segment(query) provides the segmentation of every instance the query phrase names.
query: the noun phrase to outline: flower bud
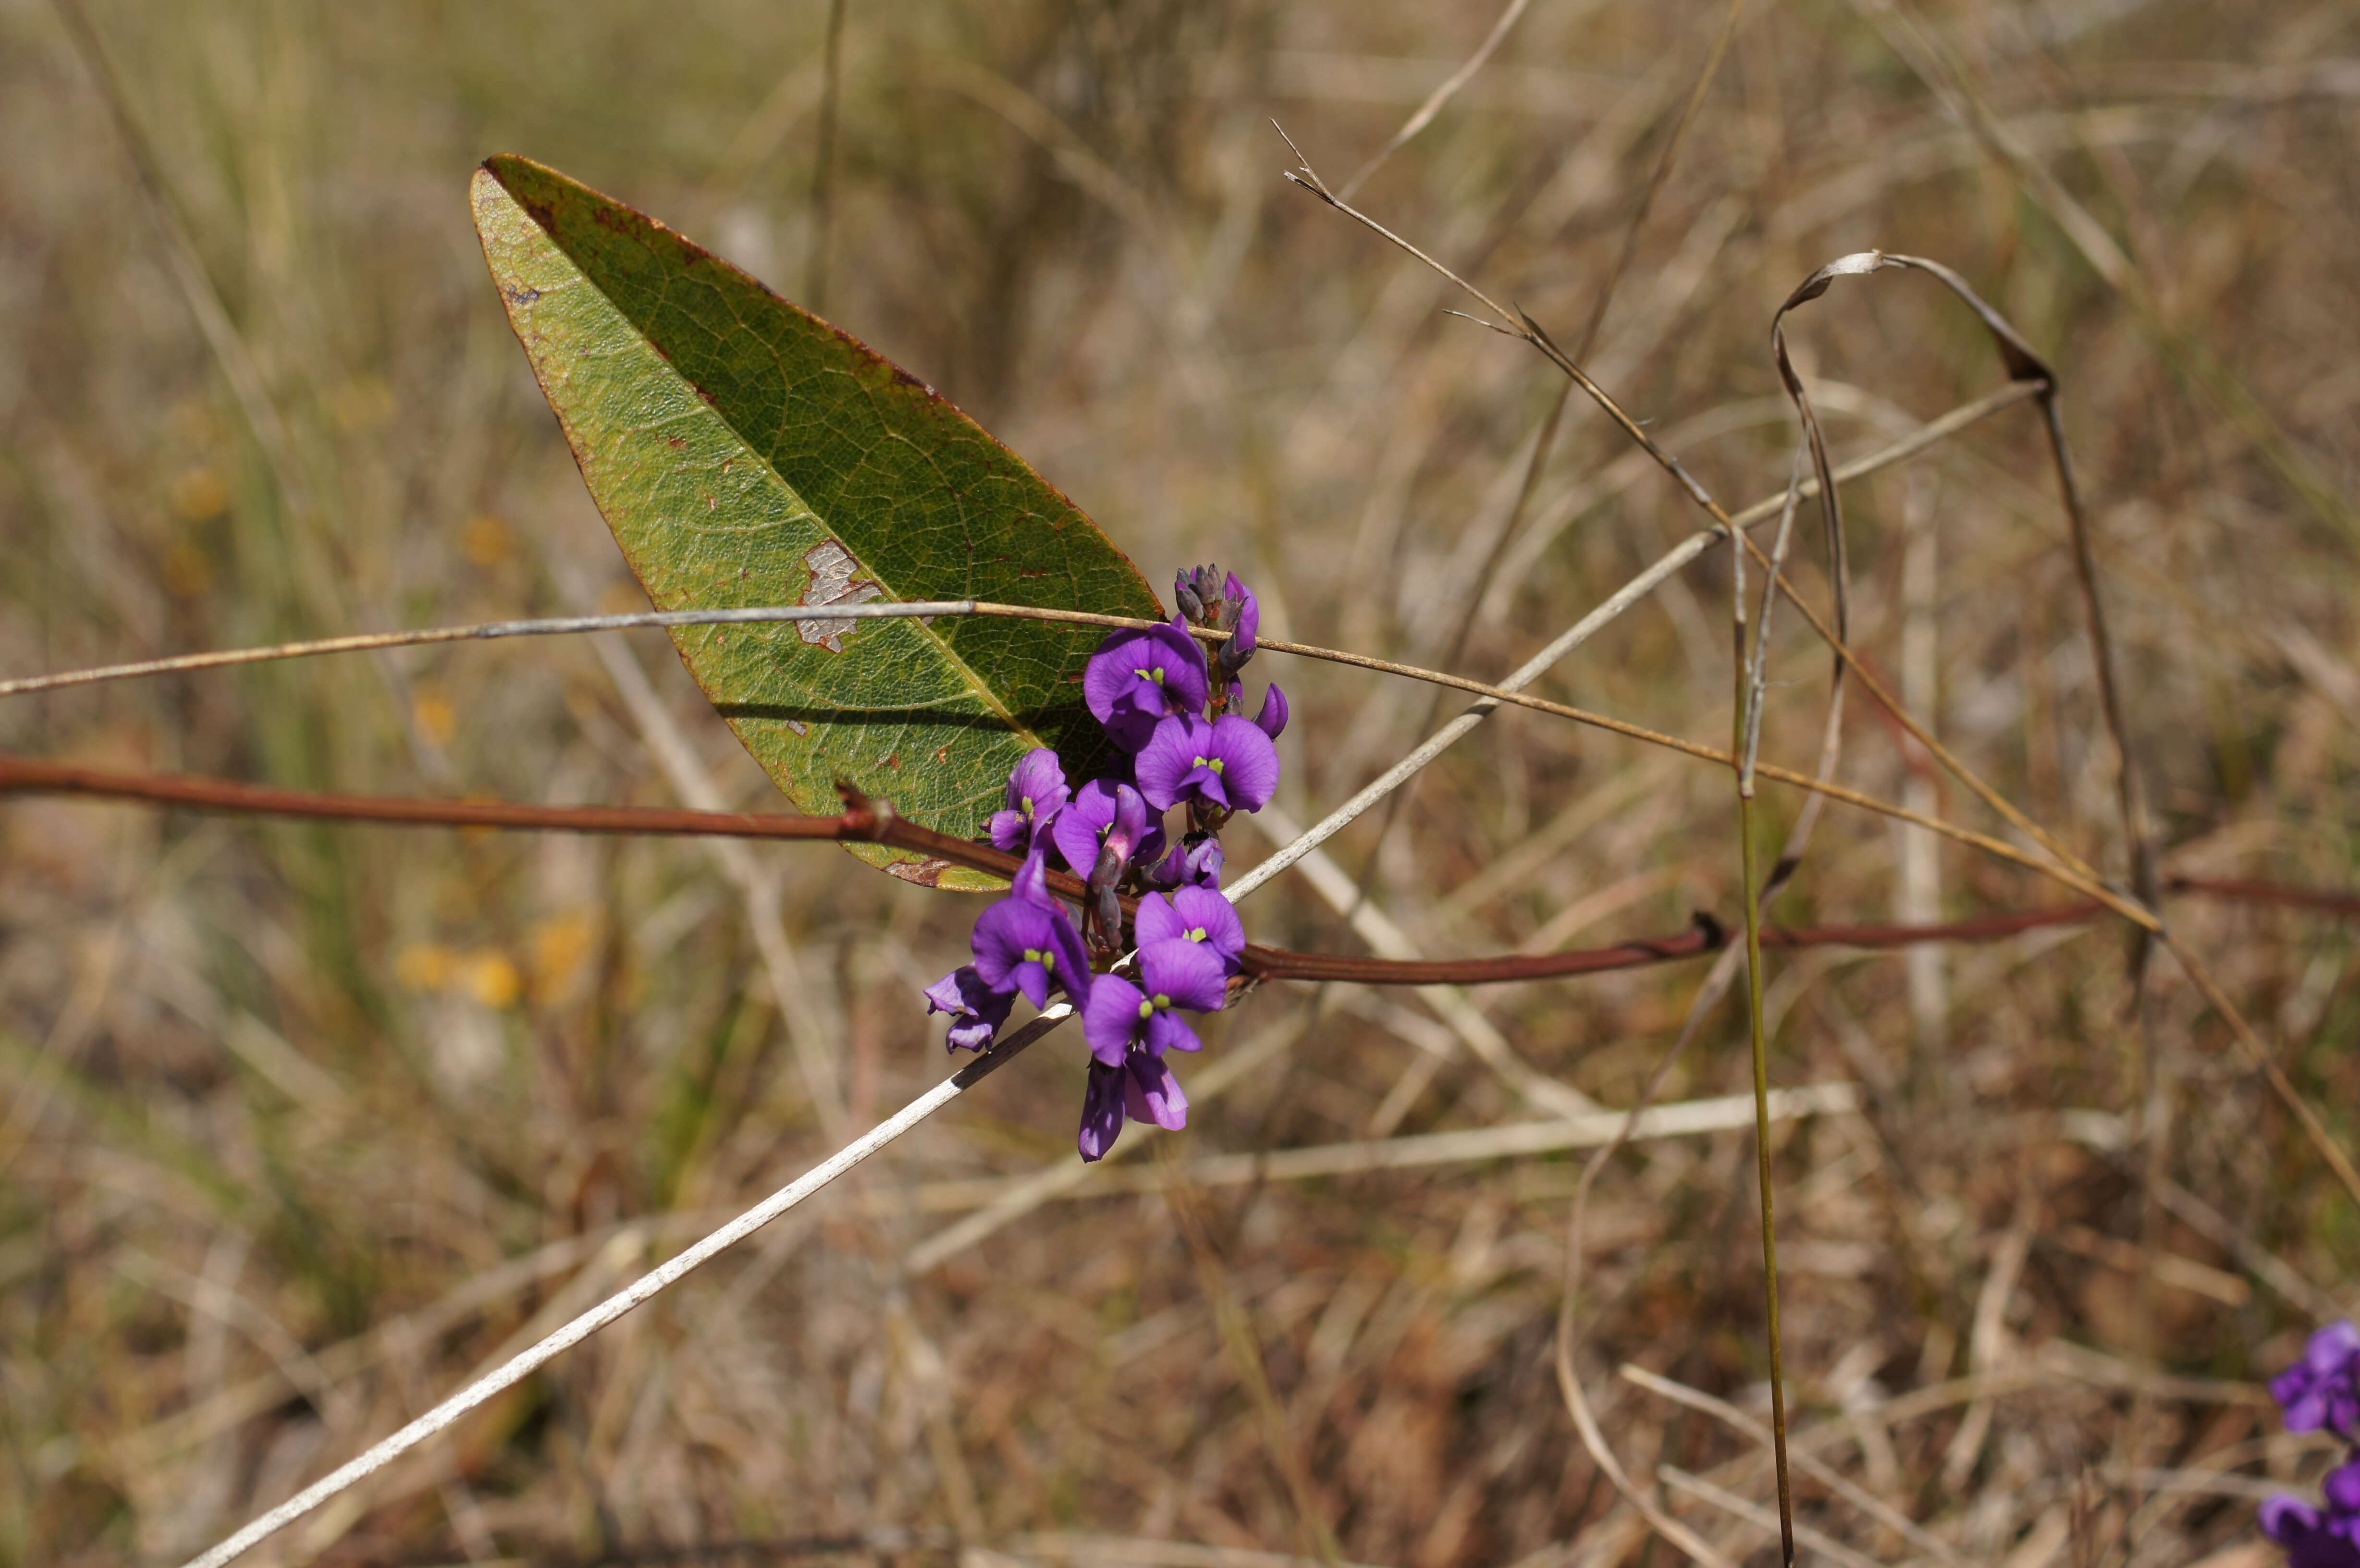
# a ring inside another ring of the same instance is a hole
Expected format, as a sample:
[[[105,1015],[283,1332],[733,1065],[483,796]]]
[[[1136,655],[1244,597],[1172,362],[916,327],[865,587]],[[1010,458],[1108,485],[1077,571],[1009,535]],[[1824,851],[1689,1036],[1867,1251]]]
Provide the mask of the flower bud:
[[[1289,705],[1283,690],[1274,683],[1267,689],[1264,701],[1253,722],[1273,742],[1284,729],[1289,714]]]

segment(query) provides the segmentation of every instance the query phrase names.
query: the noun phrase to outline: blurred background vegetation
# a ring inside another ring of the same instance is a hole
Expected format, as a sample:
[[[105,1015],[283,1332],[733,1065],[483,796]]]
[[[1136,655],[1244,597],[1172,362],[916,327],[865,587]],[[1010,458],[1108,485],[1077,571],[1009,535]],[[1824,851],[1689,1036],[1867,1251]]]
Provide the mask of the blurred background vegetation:
[[[846,7],[832,157],[821,167],[828,4],[137,4],[6,1],[0,39],[0,674],[355,630],[631,605],[634,593],[486,281],[464,194],[481,157],[525,152],[694,234],[939,387],[1076,498],[1151,575],[1215,558],[1255,582],[1275,633],[1496,677],[1697,525],[1682,498],[1577,399],[1521,504],[1525,459],[1559,389],[1536,356],[1455,319],[1435,278],[1285,184],[1275,116],[1332,181],[1353,173],[1484,38],[1494,10],[1372,0],[930,0]],[[958,960],[974,905],[879,877],[832,849],[338,829],[19,800],[0,821],[0,1561],[169,1563],[198,1550],[810,1162],[945,1071],[916,989]],[[1612,1107],[1632,1103],[1695,993],[1693,967],[1442,996],[1272,986],[1219,1021],[1196,1072],[1250,1064],[1181,1134],[968,1242],[945,1229],[1072,1152],[1079,1042],[1060,1036],[788,1222],[264,1550],[270,1562],[868,1559],[1249,1564],[1318,1547],[1365,1563],[1664,1563],[1574,1437],[1551,1370],[1574,1155],[1295,1181],[1199,1181],[1192,1160],[1527,1120],[1575,1102],[1476,1059],[1475,1042]],[[1814,266],[1874,244],[1959,267],[2060,365],[2169,870],[2354,886],[2360,539],[2360,15],[2340,0],[1751,3],[1666,184],[1641,208],[1724,13],[1709,1],[1535,0],[1494,58],[1360,192],[1375,214],[1571,339],[1614,279],[1590,369],[1732,504],[1783,483],[1792,431],[1765,348],[1770,310]],[[1827,951],[1772,960],[1777,1081],[1858,1083],[1864,1108],[1781,1127],[1791,1403],[1820,1457],[1974,1562],[2258,1564],[2252,1498],[2323,1451],[2281,1435],[2256,1384],[2354,1290],[2353,1211],[2168,964],[2151,981],[2158,1096],[2145,1121],[2121,937],[2104,927],[1907,956]],[[659,637],[327,659],[56,693],[0,705],[0,746],[44,756],[317,788],[558,801],[775,804]],[[1948,740],[2041,819],[2118,867],[2109,755],[2036,416],[2018,409],[1851,491],[1860,645]],[[1735,909],[1727,775],[1511,711],[1430,770],[1382,843],[1371,819],[1333,847],[1428,955],[1597,943]],[[1605,1171],[1585,1226],[1578,1367],[1618,1452],[1732,1560],[1764,1549],[1767,1465],[1741,1432],[1614,1375],[1629,1360],[1755,1411],[1765,1402],[1748,1133],[1634,1145]],[[1848,280],[1794,329],[1841,454],[1870,449],[2000,381],[1974,323],[1922,278]],[[2360,1136],[2351,934],[2314,916],[2189,903],[2174,912],[2339,1135]],[[1725,575],[1681,578],[1543,684],[1549,693],[1716,743],[1728,733]],[[1965,916],[2052,897],[2031,879],[1865,817],[1831,816],[1779,917],[1793,922]],[[1426,733],[1428,691],[1293,665],[1287,811],[1323,811]],[[1968,817],[1917,756],[1858,707],[1849,780]],[[1784,636],[1770,754],[1807,766],[1825,658]],[[1261,941],[1359,951],[1331,906],[1290,882],[1248,911]],[[1721,1008],[1666,1092],[1699,1098],[1741,1090],[1743,1017]],[[1934,1551],[1803,1480],[1805,1521],[1882,1562]]]

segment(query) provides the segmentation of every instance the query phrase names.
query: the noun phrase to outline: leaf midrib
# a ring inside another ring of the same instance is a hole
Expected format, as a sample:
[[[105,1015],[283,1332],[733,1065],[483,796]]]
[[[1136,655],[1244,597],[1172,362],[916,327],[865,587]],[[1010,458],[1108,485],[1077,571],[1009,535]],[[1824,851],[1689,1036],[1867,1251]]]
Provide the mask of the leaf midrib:
[[[827,538],[846,551],[860,572],[890,593],[893,603],[912,602],[850,541],[836,531],[832,520],[778,470],[770,456],[738,424],[718,399],[708,402],[699,399],[784,492],[821,523]],[[592,276],[564,241],[541,224],[504,180],[500,187],[521,219],[543,234],[581,282],[596,293],[627,326],[635,340],[661,365],[665,372],[694,395],[701,389],[681,371],[628,309]],[[1040,735],[1018,720],[988,682],[934,626],[916,620],[916,628],[957,674],[965,685],[1019,737],[1035,748],[1043,745]]]

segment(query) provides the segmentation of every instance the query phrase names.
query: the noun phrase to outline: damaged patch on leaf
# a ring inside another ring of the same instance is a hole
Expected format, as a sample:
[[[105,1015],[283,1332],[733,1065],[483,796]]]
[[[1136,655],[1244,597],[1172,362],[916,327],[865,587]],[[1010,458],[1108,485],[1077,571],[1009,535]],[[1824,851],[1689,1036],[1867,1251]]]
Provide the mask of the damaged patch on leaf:
[[[875,583],[856,577],[857,563],[842,544],[831,539],[806,551],[803,558],[811,572],[811,583],[798,604],[813,607],[864,604],[882,597],[882,591]],[[795,622],[802,641],[841,654],[843,638],[853,634],[860,622],[849,618]]]

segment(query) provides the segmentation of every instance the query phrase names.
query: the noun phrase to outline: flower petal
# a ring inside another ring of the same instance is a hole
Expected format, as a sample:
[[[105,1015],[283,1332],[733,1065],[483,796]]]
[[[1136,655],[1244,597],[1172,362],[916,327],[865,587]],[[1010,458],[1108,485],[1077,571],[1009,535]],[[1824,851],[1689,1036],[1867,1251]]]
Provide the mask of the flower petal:
[[[2304,1360],[2316,1371],[2322,1374],[2344,1369],[2360,1356],[2360,1328],[2348,1319],[2336,1321],[2314,1333],[2307,1344]]]
[[[1208,835],[1186,851],[1181,873],[1181,879],[1186,883],[1218,890],[1226,857],[1218,837]]]
[[[1077,1006],[1087,1001],[1095,979],[1090,967],[1088,955],[1076,926],[1060,905],[1051,911],[1051,949],[1056,956],[1054,979]]]
[[[1200,887],[1183,887],[1173,894],[1169,902],[1184,931],[1205,931],[1204,943],[1227,960],[1236,960],[1246,947],[1246,937],[1240,918],[1229,899],[1216,890]],[[1142,931],[1142,942],[1148,940]]]
[[[978,918],[971,942],[977,971],[993,991],[1018,991],[1036,1007],[1045,1006],[1052,972],[1040,957],[1058,951],[1056,924],[1063,923],[1070,931],[1072,923],[1053,907],[1045,909],[1020,896],[996,902]],[[1057,961],[1060,967],[1066,962],[1061,953]]]
[[[1209,691],[1209,665],[1203,645],[1188,631],[1185,620],[1176,616],[1172,624],[1145,634],[1161,641],[1170,657],[1161,667],[1164,672],[1163,685],[1172,712],[1202,713]]]
[[[1084,785],[1052,825],[1051,836],[1066,864],[1077,876],[1087,878],[1096,864],[1103,833],[1116,818],[1116,801],[1113,790],[1101,779]]]
[[[1007,808],[1022,814],[1026,811],[1025,801],[1031,800],[1030,815],[1036,821],[1046,818],[1064,805],[1071,793],[1055,752],[1044,746],[1031,750],[1011,773],[1006,796]]]
[[[1170,1051],[1196,1051],[1202,1048],[1202,1041],[1181,1015],[1170,1010],[1156,1010],[1144,1023],[1145,1046],[1149,1051],[1159,1057]]]
[[[1141,795],[1128,785],[1117,783],[1112,786],[1114,804],[1112,824],[1106,836],[1106,844],[1116,850],[1119,861],[1128,862],[1145,833],[1147,821],[1147,807]]]
[[[1038,907],[1017,898],[993,903],[978,920],[970,939],[975,968],[989,988],[1000,993],[1015,989],[1010,976],[1022,962],[1024,949],[1040,945],[1038,922],[1044,917]]]
[[[1119,1065],[1127,1054],[1142,1026],[1141,1006],[1146,999],[1138,988],[1120,975],[1100,975],[1090,983],[1088,998],[1082,1006],[1085,1039],[1096,1061],[1109,1066]]]
[[[1125,1119],[1125,1089],[1130,1078],[1120,1066],[1110,1067],[1095,1060],[1090,1063],[1077,1141],[1078,1151],[1085,1162],[1093,1162],[1104,1157],[1116,1141]]]
[[[1264,702],[1252,723],[1274,742],[1284,731],[1289,716],[1288,702],[1282,689],[1274,683],[1266,690]]]
[[[1166,1130],[1178,1131],[1185,1127],[1188,1101],[1171,1068],[1158,1057],[1143,1051],[1133,1051],[1124,1063],[1125,1110],[1134,1119],[1152,1122]]]
[[[1162,894],[1150,892],[1140,898],[1135,914],[1134,931],[1137,945],[1143,947],[1158,942],[1185,939],[1188,927],[1173,902]]]
[[[1282,768],[1273,741],[1253,722],[1234,714],[1226,714],[1213,724],[1212,751],[1207,755],[1218,757],[1222,762],[1221,781],[1229,807],[1252,811],[1268,803],[1276,789]]]
[[[1102,724],[1111,723],[1117,702],[1128,695],[1136,679],[1134,672],[1141,665],[1145,633],[1131,628],[1110,632],[1086,665],[1083,683],[1085,702]]]
[[[1132,865],[1152,876],[1153,870],[1167,854],[1168,841],[1161,812],[1145,807],[1142,799],[1142,809],[1146,815],[1147,826],[1132,854]]]
[[[1196,767],[1195,759],[1211,741],[1213,726],[1191,716],[1175,716],[1159,724],[1134,760],[1139,791],[1148,804],[1159,811],[1169,810],[1181,799],[1184,784]]]
[[[2332,1509],[2346,1518],[2360,1514],[2360,1460],[2352,1460],[2330,1471],[2322,1480],[2322,1490]]]
[[[1141,948],[1138,960],[1142,988],[1150,996],[1169,998],[1169,1005],[1201,1011],[1219,1010],[1226,1001],[1227,970],[1219,955],[1201,944],[1185,940],[1152,942]]]
[[[2318,1530],[2321,1522],[2319,1511],[2295,1496],[2283,1494],[2267,1498],[2260,1507],[2258,1522],[2265,1535],[2283,1545],[2289,1545]]]
[[[1224,598],[1236,606],[1232,625],[1235,628],[1230,644],[1224,651],[1224,662],[1232,670],[1240,668],[1252,657],[1259,631],[1259,608],[1257,596],[1231,572],[1227,576],[1224,587]]]
[[[973,965],[963,966],[925,990],[930,1014],[938,1010],[953,1015],[946,1037],[946,1049],[980,1050],[989,1045],[1006,1020],[1012,1007],[1013,995],[991,990]]]
[[[1025,903],[1040,909],[1054,909],[1055,903],[1046,883],[1046,849],[1036,842],[1019,868],[1012,881],[1012,896]]]

